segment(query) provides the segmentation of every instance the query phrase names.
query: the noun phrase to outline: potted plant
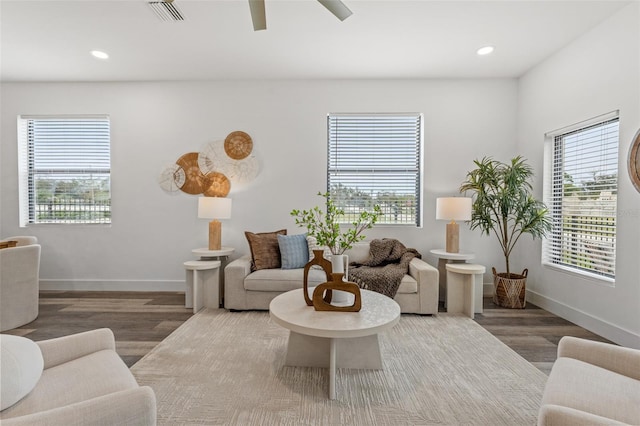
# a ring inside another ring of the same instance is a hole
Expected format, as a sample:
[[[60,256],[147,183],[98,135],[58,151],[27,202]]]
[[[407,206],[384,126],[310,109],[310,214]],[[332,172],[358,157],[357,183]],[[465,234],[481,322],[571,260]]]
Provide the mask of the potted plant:
[[[295,217],[295,223],[301,227],[306,227],[308,235],[315,237],[319,245],[323,246],[327,246],[333,255],[343,255],[346,250],[352,248],[354,243],[364,240],[366,236],[362,235],[364,230],[369,229],[376,223],[381,214],[381,210],[379,206],[375,205],[372,212],[366,211],[362,211],[357,218],[351,224],[352,226],[342,232],[338,219],[345,215],[345,211],[337,207],[334,201],[329,197],[329,193],[324,193],[318,192],[318,195],[325,198],[326,210],[326,215],[317,205],[309,210],[292,210],[290,214]]]
[[[352,226],[342,232],[338,219],[345,215],[345,211],[337,207],[334,201],[329,197],[329,193],[318,192],[318,195],[325,198],[326,214],[317,205],[309,210],[292,210],[290,214],[295,217],[295,223],[301,227],[306,227],[308,235],[315,237],[318,245],[328,247],[332,254],[330,264],[323,257],[323,250],[314,250],[314,257],[305,267],[303,286],[303,292],[307,305],[313,305],[308,293],[308,270],[312,263],[321,266],[325,271],[328,281],[332,281],[331,274],[344,274],[347,270],[348,259],[344,252],[352,247],[354,243],[364,240],[363,230],[372,228],[381,214],[380,206],[375,205],[372,212],[362,211],[351,224]],[[327,304],[331,301],[342,303],[348,300],[348,293],[336,290],[328,294]]]
[[[506,272],[498,273],[492,268],[494,276],[494,302],[502,307],[525,308],[525,292],[527,268],[520,274],[512,273],[510,267],[510,254],[523,234],[529,234],[534,238],[541,238],[552,229],[545,205],[533,197],[531,181],[534,172],[522,156],[517,156],[508,163],[503,163],[488,157],[474,161],[476,168],[468,172],[466,179],[459,188],[461,193],[471,193],[473,199],[470,229],[479,229],[483,234],[496,236],[502,249],[505,261]]]

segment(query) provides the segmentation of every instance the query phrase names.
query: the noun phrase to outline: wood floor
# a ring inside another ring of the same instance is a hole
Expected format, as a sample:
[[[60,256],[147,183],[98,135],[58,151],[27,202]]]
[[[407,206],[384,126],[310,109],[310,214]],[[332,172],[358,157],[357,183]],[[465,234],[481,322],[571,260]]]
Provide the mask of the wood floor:
[[[483,314],[476,314],[475,319],[478,323],[521,356],[546,374],[550,372],[552,366],[557,357],[557,346],[560,339],[566,335],[610,343],[610,341],[551,313],[527,302],[525,309],[510,309],[497,307],[490,297],[484,297]]]
[[[104,327],[112,329],[116,338],[116,349],[127,365],[131,366],[177,328],[192,315],[192,310],[184,308],[184,293],[174,292],[65,292],[43,291],[40,295],[39,317],[30,324],[4,333],[25,336],[37,341]],[[490,298],[484,298],[484,314],[475,314],[477,322],[528,361],[547,374],[556,358],[557,344],[562,336],[569,335],[601,341],[607,340],[550,313],[528,303],[525,310],[515,310],[496,307]]]
[[[184,308],[184,293],[154,292],[110,292],[40,291],[39,315],[36,320],[22,327],[8,331],[6,333],[25,336],[35,341],[43,340],[104,327],[110,328],[114,333],[116,340],[116,350],[129,367],[152,349],[192,315],[192,309]]]

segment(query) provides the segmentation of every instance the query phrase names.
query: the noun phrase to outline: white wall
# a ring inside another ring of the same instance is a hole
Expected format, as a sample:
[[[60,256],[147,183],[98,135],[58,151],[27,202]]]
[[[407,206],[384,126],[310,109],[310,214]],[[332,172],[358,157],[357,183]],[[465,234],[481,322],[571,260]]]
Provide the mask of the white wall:
[[[191,258],[191,249],[206,246],[207,221],[197,219],[197,197],[181,193],[162,192],[155,180],[161,171],[184,153],[198,150],[206,143],[224,138],[230,131],[243,130],[251,135],[262,169],[254,183],[232,187],[233,218],[223,222],[223,244],[237,248],[237,254],[249,252],[243,231],[263,232],[287,227],[290,233],[302,233],[288,213],[294,208],[309,208],[322,202],[315,194],[326,188],[326,115],[330,112],[423,112],[425,117],[424,228],[377,227],[366,234],[370,238],[395,237],[422,252],[427,261],[436,263],[428,250],[444,246],[445,223],[434,221],[436,196],[455,195],[474,159],[487,155],[506,160],[515,152],[517,81],[510,79],[494,80],[350,81],[253,81],[243,82],[32,84],[7,83],[2,85],[0,228],[4,236],[23,234],[37,235],[43,247],[41,275],[43,288],[148,289],[179,289],[184,277],[182,262]],[[43,225],[18,228],[16,144],[16,117],[20,114],[80,114],[85,113],[110,114],[112,128],[112,226]],[[461,226],[461,248],[476,252],[478,263],[490,265],[502,263],[496,243]]]
[[[542,177],[544,133],[615,110],[620,110],[620,123],[618,216],[615,287],[541,266],[540,244],[528,242],[519,253],[530,271],[527,285],[534,303],[617,342],[629,346],[640,347],[640,195],[633,187],[627,172],[626,162],[633,137],[640,127],[640,5],[636,1],[523,76],[519,81],[518,151],[532,160],[538,175]],[[542,179],[537,180],[538,195],[542,194]]]

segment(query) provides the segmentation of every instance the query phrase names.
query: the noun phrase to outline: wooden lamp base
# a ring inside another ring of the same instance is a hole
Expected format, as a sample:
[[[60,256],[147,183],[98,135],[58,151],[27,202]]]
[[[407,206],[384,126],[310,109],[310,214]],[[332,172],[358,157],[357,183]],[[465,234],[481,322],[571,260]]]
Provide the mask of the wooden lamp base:
[[[217,220],[212,220],[209,224],[209,243],[208,250],[221,250],[221,222]]]
[[[454,221],[452,221],[446,225],[446,252],[451,253],[459,253],[459,225]]]

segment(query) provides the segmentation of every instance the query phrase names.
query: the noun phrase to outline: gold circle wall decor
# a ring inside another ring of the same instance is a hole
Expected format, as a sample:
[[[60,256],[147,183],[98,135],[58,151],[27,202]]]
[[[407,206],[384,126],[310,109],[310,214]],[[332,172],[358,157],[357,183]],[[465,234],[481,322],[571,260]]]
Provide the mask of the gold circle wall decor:
[[[184,184],[180,189],[184,192],[194,195],[203,193],[205,176],[200,169],[198,163],[198,152],[191,152],[181,156],[176,162],[184,171],[186,179]]]
[[[251,137],[243,131],[235,131],[228,134],[224,140],[215,140],[204,145],[200,152],[190,152],[183,155],[172,165],[164,169],[157,180],[162,189],[169,192],[180,190],[188,194],[194,195],[203,194],[207,196],[226,197],[230,191],[231,183],[246,183],[256,178],[259,173],[260,164],[253,154],[253,142]]]
[[[229,194],[231,185],[229,180],[224,174],[216,172],[210,172],[205,175],[204,184],[204,195],[214,197],[225,197]]]
[[[245,158],[252,152],[253,144],[251,137],[247,133],[240,131],[234,131],[225,138],[224,148],[227,155],[234,160],[240,160]]]
[[[634,186],[639,193],[640,191],[640,130],[638,130],[631,145],[629,153],[628,165],[628,169],[630,177]]]

